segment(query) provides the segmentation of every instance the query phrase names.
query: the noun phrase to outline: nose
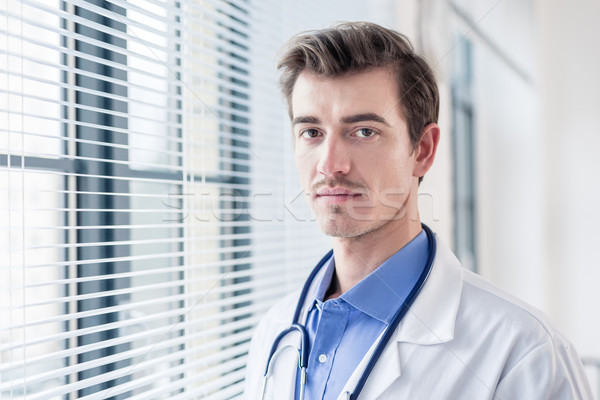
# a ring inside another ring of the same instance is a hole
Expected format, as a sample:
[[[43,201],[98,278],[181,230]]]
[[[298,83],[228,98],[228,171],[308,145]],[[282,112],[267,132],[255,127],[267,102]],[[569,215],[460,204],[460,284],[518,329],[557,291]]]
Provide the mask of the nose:
[[[350,155],[351,149],[346,145],[342,139],[336,137],[336,135],[330,134],[325,139],[320,150],[319,161],[317,167],[319,173],[326,177],[330,177],[332,178],[338,175],[346,175],[350,171],[351,163],[351,159]]]

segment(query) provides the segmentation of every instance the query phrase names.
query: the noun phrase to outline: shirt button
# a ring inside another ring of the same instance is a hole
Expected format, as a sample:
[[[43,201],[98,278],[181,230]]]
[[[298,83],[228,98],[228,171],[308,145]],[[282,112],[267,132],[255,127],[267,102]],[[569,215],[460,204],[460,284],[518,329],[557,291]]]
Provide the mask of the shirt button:
[[[327,361],[327,355],[325,354],[320,354],[318,358],[319,362],[323,364],[324,363]]]

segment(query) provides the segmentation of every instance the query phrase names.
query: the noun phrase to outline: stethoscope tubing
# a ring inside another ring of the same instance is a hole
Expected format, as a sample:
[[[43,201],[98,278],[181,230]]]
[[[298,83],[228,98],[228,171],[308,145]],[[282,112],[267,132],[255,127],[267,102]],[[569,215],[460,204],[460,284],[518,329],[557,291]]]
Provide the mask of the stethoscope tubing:
[[[295,330],[299,332],[301,336],[301,341],[299,355],[299,364],[300,368],[307,368],[308,360],[309,344],[309,340],[308,333],[305,328],[301,325],[297,323],[292,323],[292,325],[286,329],[279,333],[279,334],[275,339],[271,348],[269,356],[269,360],[271,359],[277,350],[277,348],[281,339],[291,332]],[[268,362],[265,372],[266,376],[269,372],[269,363]]]
[[[306,280],[302,290],[297,304],[292,322],[294,324],[298,324],[300,325],[299,321],[302,310],[311,285],[322,267],[331,257],[333,254],[333,250],[330,250],[317,264],[311,272]]]

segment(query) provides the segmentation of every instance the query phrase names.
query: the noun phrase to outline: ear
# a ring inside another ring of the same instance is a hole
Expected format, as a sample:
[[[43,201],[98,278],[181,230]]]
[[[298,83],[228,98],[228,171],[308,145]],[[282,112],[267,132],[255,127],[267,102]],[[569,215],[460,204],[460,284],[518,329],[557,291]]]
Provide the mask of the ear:
[[[416,154],[413,172],[413,177],[423,177],[431,167],[434,161],[436,152],[440,137],[440,129],[438,125],[434,123],[431,123],[424,128],[420,141],[415,150]]]

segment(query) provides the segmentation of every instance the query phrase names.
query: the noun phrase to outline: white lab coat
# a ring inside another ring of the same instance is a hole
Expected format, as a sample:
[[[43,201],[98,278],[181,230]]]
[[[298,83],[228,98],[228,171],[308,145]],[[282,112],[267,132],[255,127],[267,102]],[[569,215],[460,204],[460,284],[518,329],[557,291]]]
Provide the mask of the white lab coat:
[[[463,269],[448,247],[438,239],[435,261],[429,277],[416,300],[387,345],[359,396],[359,400],[396,400],[400,399],[429,400],[482,400],[486,399],[507,400],[565,400],[569,399],[592,400],[592,394],[581,363],[573,347],[540,312],[501,291],[477,275]],[[249,400],[259,399],[267,358],[275,336],[290,324],[299,294],[295,293],[286,297],[269,311],[254,333],[247,365],[245,398]],[[277,400],[293,399],[297,368],[297,357],[293,351],[287,350],[279,357],[268,381],[266,399]],[[352,392],[373,350],[374,345],[349,380],[337,400],[342,400],[346,391]],[[298,336],[290,333],[280,345],[291,344],[298,346]],[[306,303],[300,320],[304,321],[309,307]],[[318,275],[311,287],[312,292],[320,279]]]

